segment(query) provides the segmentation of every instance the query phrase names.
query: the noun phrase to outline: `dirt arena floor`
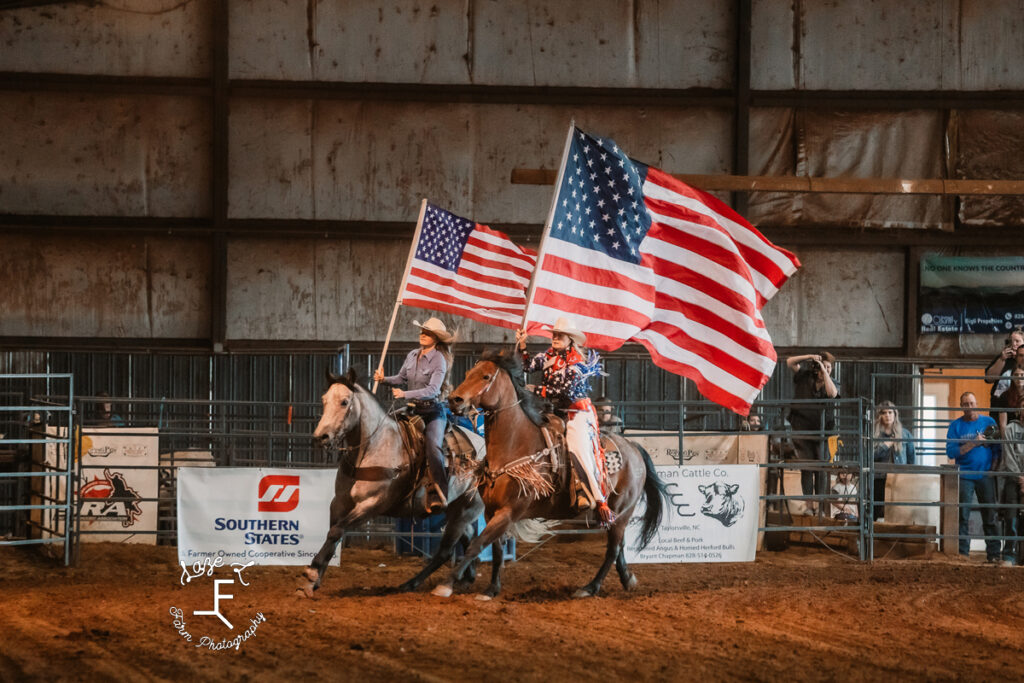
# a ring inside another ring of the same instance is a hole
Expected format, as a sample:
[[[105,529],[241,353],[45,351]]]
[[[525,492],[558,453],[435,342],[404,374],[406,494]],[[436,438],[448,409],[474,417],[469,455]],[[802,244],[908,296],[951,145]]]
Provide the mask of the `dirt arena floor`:
[[[571,592],[591,578],[602,548],[596,540],[546,544],[506,568],[504,594],[487,603],[466,592],[444,601],[427,593],[388,594],[386,589],[411,576],[421,564],[416,557],[397,557],[385,550],[346,549],[341,568],[332,566],[316,601],[295,596],[298,568],[250,567],[239,577],[250,585],[223,585],[221,611],[235,628],[231,632],[214,616],[190,614],[213,609],[214,580],[235,577],[227,566],[182,585],[174,548],[102,544],[85,545],[78,567],[66,568],[30,549],[0,547],[0,680],[351,680],[355,681],[766,680],[1020,680],[1024,673],[1024,568],[995,568],[971,560],[880,561],[869,567],[831,552],[792,548],[782,553],[763,552],[750,564],[641,565],[634,568],[641,584],[635,593],[624,594],[613,569],[600,598],[573,601]],[[236,650],[197,646],[205,635],[214,645],[251,631]],[[172,608],[181,609],[185,626],[175,627]]]

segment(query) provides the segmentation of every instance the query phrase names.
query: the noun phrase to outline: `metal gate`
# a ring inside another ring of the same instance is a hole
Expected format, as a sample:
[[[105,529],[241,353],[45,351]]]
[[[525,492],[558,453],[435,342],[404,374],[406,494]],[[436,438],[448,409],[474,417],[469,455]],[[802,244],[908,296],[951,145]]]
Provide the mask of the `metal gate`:
[[[72,552],[70,520],[72,516],[73,464],[72,449],[75,427],[73,406],[74,380],[72,374],[0,374],[4,399],[0,407],[0,526],[3,531],[0,545],[30,545],[63,544],[65,566],[70,563]],[[43,384],[46,395],[61,396],[58,400],[34,399],[33,385]]]

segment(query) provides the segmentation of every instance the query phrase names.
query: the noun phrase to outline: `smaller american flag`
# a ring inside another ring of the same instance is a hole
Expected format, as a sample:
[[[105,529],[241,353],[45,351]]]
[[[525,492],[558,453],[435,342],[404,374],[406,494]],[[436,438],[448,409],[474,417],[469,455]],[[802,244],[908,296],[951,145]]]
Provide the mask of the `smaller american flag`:
[[[489,324],[514,329],[520,326],[525,308],[525,294],[536,260],[535,252],[515,244],[505,234],[451,213],[427,202],[408,276],[400,296],[401,304],[460,315]]]

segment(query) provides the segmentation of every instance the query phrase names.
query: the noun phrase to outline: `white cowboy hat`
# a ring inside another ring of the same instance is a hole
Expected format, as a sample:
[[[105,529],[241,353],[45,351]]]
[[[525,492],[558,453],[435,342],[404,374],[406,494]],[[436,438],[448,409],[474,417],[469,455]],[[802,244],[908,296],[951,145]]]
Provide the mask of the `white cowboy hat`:
[[[586,337],[584,333],[576,327],[575,323],[571,319],[564,317],[559,317],[551,328],[552,334],[559,333],[567,335],[578,346],[584,346],[586,343]]]
[[[417,321],[413,321],[413,325],[420,328],[436,337],[441,343],[448,343],[452,341],[453,335],[447,331],[445,324],[439,319],[435,317],[431,317],[422,324]]]

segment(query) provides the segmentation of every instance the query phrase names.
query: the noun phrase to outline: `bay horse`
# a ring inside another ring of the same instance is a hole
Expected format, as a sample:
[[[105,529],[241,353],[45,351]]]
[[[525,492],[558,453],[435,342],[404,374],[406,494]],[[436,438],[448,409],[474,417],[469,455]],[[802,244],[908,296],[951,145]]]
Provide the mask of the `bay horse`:
[[[491,581],[482,597],[491,598],[500,593],[503,558],[501,539],[515,525],[534,518],[553,520],[574,518],[579,514],[571,508],[569,478],[570,458],[563,442],[543,433],[545,420],[524,384],[521,361],[515,351],[506,350],[499,352],[486,352],[448,399],[453,410],[460,411],[472,406],[484,410],[487,453],[482,471],[480,488],[488,524],[472,543],[448,580],[434,588],[433,593],[441,597],[451,596],[458,577],[487,544],[493,544]],[[636,587],[637,579],[628,567],[624,552],[624,535],[637,503],[643,498],[647,500],[639,537],[639,549],[644,548],[655,535],[660,524],[666,492],[664,483],[658,478],[649,454],[640,446],[617,434],[604,436],[621,458],[621,467],[608,477],[611,491],[607,502],[617,517],[608,527],[605,558],[593,580],[575,592],[574,597],[596,596],[613,562],[624,589],[628,591]]]
[[[322,397],[323,414],[312,436],[325,447],[336,447],[339,453],[339,464],[335,482],[335,494],[330,506],[330,526],[325,543],[302,574],[303,582],[299,589],[309,598],[320,587],[324,574],[345,530],[376,516],[424,518],[427,513],[414,500],[414,490],[423,461],[422,449],[407,449],[399,422],[370,391],[358,383],[355,373],[351,368],[344,377],[328,372],[331,384]],[[426,566],[415,576],[401,585],[397,590],[412,591],[450,558],[457,543],[467,544],[473,535],[472,524],[484,510],[473,476],[466,476],[454,467],[449,484],[449,503],[446,510],[446,525],[437,551]],[[471,582],[475,577],[475,566],[466,566],[460,576]]]

